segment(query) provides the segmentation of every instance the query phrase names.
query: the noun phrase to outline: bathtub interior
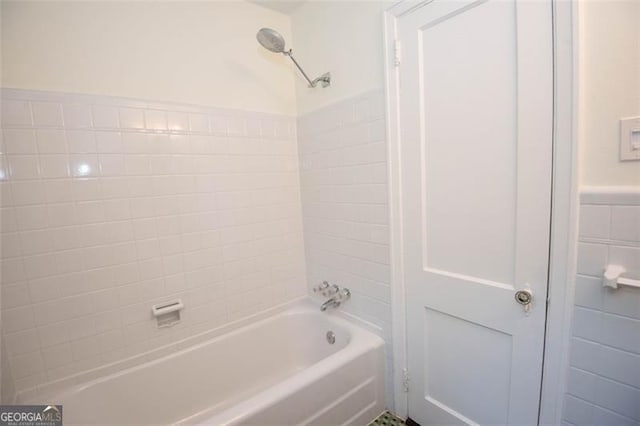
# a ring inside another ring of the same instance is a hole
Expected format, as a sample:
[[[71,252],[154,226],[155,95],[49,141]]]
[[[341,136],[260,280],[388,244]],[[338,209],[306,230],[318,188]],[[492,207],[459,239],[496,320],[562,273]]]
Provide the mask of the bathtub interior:
[[[347,347],[351,339],[350,331],[339,323],[317,313],[304,310],[283,313],[149,363],[143,364],[91,382],[75,386],[54,396],[55,402],[65,406],[65,421],[70,424],[128,424],[135,423],[162,424],[179,422],[201,412],[218,412],[300,372]],[[335,342],[331,345],[325,336],[329,330],[335,334]],[[31,402],[50,403],[40,400]]]

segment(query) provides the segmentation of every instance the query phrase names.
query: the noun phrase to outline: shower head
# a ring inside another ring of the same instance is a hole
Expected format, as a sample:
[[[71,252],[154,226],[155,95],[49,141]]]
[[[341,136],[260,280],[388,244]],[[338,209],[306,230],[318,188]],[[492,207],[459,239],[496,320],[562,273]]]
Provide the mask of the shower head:
[[[291,49],[285,51],[285,43],[284,39],[280,33],[270,28],[261,28],[256,35],[258,42],[266,49],[275,53],[281,53],[289,57],[300,71],[308,83],[310,88],[315,88],[318,83],[320,83],[322,87],[327,87],[330,85],[331,79],[330,73],[326,73],[312,81],[307,75],[298,63],[293,56]]]
[[[265,48],[275,53],[285,53],[285,43],[284,39],[281,34],[274,30],[269,28],[263,28],[258,31],[256,37],[259,43]]]

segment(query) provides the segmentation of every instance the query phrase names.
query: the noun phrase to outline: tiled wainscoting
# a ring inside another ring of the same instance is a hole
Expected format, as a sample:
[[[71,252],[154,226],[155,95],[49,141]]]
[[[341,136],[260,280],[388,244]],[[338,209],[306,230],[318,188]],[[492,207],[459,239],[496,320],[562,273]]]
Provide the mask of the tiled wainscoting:
[[[350,288],[353,296],[341,309],[379,326],[386,342],[388,403],[391,403],[392,375],[391,353],[390,263],[387,188],[387,150],[384,114],[384,95],[382,91],[375,91],[336,103],[300,117],[298,121],[298,137],[308,286],[316,286],[324,280]]]
[[[620,287],[615,290],[602,287],[601,281],[602,273],[608,264],[616,264],[627,268],[629,278],[640,278],[640,192],[591,189],[581,194],[581,203],[578,254],[578,261],[570,361],[563,419],[569,425],[638,425],[640,421],[640,288]]]
[[[16,396],[15,385],[10,367],[5,344],[4,339],[0,334],[0,403],[9,403],[14,401]]]
[[[22,391],[166,345],[306,294],[295,123],[293,117],[100,97],[13,90],[2,91],[1,226],[2,330],[16,390]],[[182,324],[159,330],[151,317],[151,304],[182,298],[185,304]]]

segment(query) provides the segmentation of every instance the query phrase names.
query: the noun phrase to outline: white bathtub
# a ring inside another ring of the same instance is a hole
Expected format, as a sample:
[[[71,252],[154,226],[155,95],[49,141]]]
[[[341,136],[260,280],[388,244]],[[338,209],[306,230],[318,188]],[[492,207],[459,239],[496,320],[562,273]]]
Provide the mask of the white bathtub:
[[[160,359],[66,389],[47,399],[46,403],[63,404],[64,424],[137,424],[286,425],[292,424],[327,425],[351,424],[364,426],[385,408],[383,340],[378,336],[334,314],[321,313],[310,302],[302,302],[282,312]],[[335,344],[330,344],[326,337],[328,331],[335,333]]]

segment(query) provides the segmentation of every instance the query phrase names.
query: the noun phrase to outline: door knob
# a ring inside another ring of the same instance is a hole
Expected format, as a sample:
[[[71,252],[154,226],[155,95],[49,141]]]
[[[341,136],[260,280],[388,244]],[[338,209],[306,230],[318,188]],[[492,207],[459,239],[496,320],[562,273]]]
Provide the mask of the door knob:
[[[523,305],[525,312],[527,313],[530,311],[531,305],[533,299],[533,295],[531,291],[527,289],[523,290],[520,290],[515,293],[515,299],[518,304]]]

